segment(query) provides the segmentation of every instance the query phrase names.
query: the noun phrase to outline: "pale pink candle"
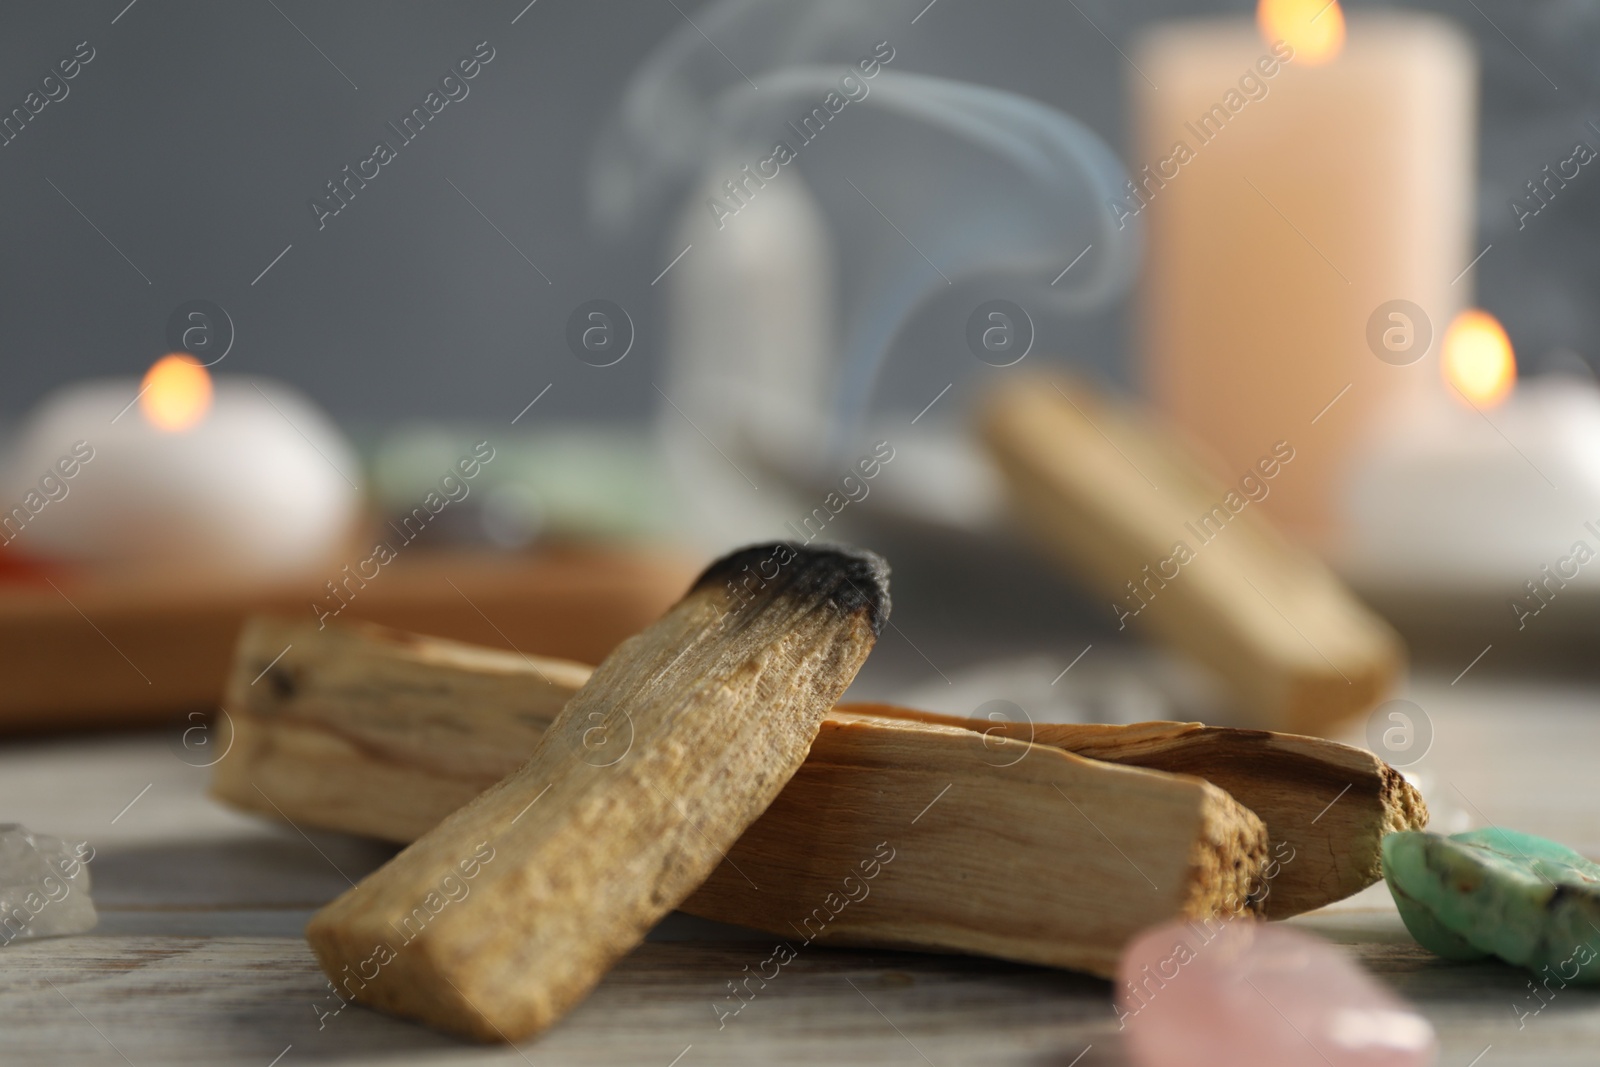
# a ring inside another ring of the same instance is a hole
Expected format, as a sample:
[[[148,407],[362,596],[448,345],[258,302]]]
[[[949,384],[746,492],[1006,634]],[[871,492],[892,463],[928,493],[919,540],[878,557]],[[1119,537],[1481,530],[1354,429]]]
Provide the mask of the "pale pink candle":
[[[1431,16],[1362,12],[1345,22],[1337,3],[1283,0],[1279,20],[1212,19],[1170,24],[1153,31],[1134,52],[1137,130],[1130,166],[1137,185],[1113,212],[1143,220],[1150,236],[1139,317],[1146,383],[1160,408],[1215,456],[1221,478],[1236,479],[1281,440],[1296,448],[1294,476],[1280,480],[1263,506],[1280,523],[1325,545],[1336,530],[1335,504],[1354,451],[1386,409],[1439,399],[1439,340],[1452,315],[1471,300],[1471,226],[1475,165],[1476,64],[1471,44],[1453,24]],[[1371,323],[1380,322],[1390,350],[1380,359],[1367,339]],[[1410,301],[1428,320],[1403,307],[1393,319],[1394,301]]]

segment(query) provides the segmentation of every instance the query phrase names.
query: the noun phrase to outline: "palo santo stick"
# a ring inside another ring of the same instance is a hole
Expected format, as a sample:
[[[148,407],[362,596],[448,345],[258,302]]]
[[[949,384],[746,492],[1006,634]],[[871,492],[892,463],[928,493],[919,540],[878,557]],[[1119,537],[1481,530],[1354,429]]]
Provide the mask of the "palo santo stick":
[[[591,666],[406,633],[367,623],[293,621],[275,616],[247,620],[234,655],[216,747],[227,755],[214,766],[211,794],[237,807],[322,827],[408,844],[523,764],[563,707],[591,676]]]
[[[1199,779],[1087,760],[1059,749],[1006,739],[990,739],[965,728],[836,712],[824,721],[806,764],[683,908],[695,914],[754,926],[794,940],[967,952],[1112,976],[1123,947],[1141,930],[1169,918],[1200,919],[1254,911],[1267,857],[1267,832],[1258,817],[1216,786]],[[885,869],[877,882],[868,877],[879,860]]]
[[[522,768],[470,802],[312,918],[306,934],[327,975],[363,1003],[474,1039],[514,1041],[539,1033],[589,992],[608,969],[705,879],[745,828],[761,814],[805,758],[820,721],[866,659],[889,608],[886,566],[874,555],[848,550],[771,545],[745,549],[713,564],[671,612],[610,654],[552,723]]]
[[[1106,973],[1128,933],[1159,921],[1241,911],[1256,888],[1266,836],[1255,817],[1215,789],[1194,781],[1103,766],[1011,740],[1004,754],[962,719],[935,726],[836,711],[814,743],[806,764],[684,909],[713,919],[764,927],[783,937],[965,951]],[[217,768],[212,792],[236,805],[322,827],[410,841],[511,769],[542,733],[541,714],[583,668],[363,627],[316,632],[309,624],[256,620],[241,643],[231,693],[232,750]],[[881,862],[880,845],[899,852],[890,877],[870,887],[872,907],[851,907],[823,924],[828,894],[863,891],[860,865]],[[409,743],[421,723],[431,724],[428,744]]]
[[[1096,595],[1104,597],[1124,623],[1145,624],[1161,639],[1218,671],[1261,726],[1315,734],[1372,706],[1390,688],[1403,664],[1404,650],[1395,632],[1360,603],[1323,563],[1283,539],[1238,490],[1220,484],[1178,443],[1135,414],[1065,379],[1032,376],[1005,384],[988,398],[980,419],[982,436],[1009,485],[1013,505],[1036,540]]]
[[[223,728],[233,731],[218,744],[230,755],[216,765],[212,794],[238,807],[300,823],[408,843],[520,765],[559,710],[588,677],[588,666],[406,634],[364,624],[336,624],[319,631],[314,623],[258,618],[248,624],[239,646]],[[879,704],[845,704],[824,721],[841,720],[841,713],[933,723],[1065,749],[1085,757],[1201,777],[1223,789],[1264,820],[1277,862],[1264,904],[1267,918],[1284,918],[1346,898],[1380,879],[1378,841],[1384,833],[1425,828],[1428,816],[1423,798],[1397,771],[1367,751],[1313,737],[1159,722],[1127,726],[1007,723],[971,720]],[[715,903],[691,898],[684,909],[727,921],[748,921],[718,910]],[[812,760],[836,764],[827,734],[814,743]],[[766,831],[760,821],[745,836]],[[1006,762],[984,752],[989,764]]]
[[[1038,739],[1095,759],[1205,777],[1263,816],[1272,842],[1303,842],[1300,850],[1274,857],[1280,862],[1264,903],[1268,918],[1286,918],[1349,896],[1382,879],[1380,840],[1385,833],[1425,828],[1429,815],[1423,797],[1398,771],[1368,751],[1316,738],[1259,731],[1229,730],[1192,723],[1150,723],[1132,726],[1038,725]]]
[[[1381,879],[1379,840],[1386,833],[1425,828],[1429,814],[1421,795],[1398,771],[1368,751],[1317,738],[1203,726],[1197,723],[1155,722],[1126,725],[999,723],[989,724],[884,705],[841,705],[833,715],[848,712],[951,725],[979,726],[988,736],[1013,738],[1061,748],[1092,759],[1201,777],[1220,787],[1262,818],[1274,847],[1273,875],[1263,904],[1266,917],[1280,920],[1350,896]]]

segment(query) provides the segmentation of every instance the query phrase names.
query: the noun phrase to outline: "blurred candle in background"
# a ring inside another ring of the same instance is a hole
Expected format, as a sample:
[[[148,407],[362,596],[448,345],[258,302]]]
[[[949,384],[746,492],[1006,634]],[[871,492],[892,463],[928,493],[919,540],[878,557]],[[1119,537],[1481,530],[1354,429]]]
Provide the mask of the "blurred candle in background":
[[[1548,374],[1519,384],[1512,344],[1500,323],[1486,311],[1469,308],[1451,322],[1440,343],[1447,400],[1384,421],[1356,455],[1345,499],[1346,530],[1336,554],[1340,569],[1382,607],[1406,609],[1405,600],[1440,595],[1475,598],[1487,606],[1483,617],[1499,628],[1524,629],[1528,619],[1573,582],[1586,589],[1600,588],[1600,569],[1586,565],[1600,553],[1600,395],[1593,378]],[[1477,622],[1451,603],[1452,624]]]
[[[362,510],[359,461],[331,420],[298,393],[272,381],[240,377],[213,379],[202,365],[184,352],[158,359],[141,381],[108,379],[76,383],[47,397],[25,424],[0,475],[0,544],[9,557],[102,567],[163,565],[250,581],[314,577],[326,571],[353,535]]]
[[[1214,453],[1223,478],[1237,478],[1282,440],[1296,449],[1292,475],[1279,481],[1263,505],[1280,524],[1326,547],[1337,532],[1337,506],[1352,454],[1388,408],[1443,403],[1437,341],[1454,313],[1471,300],[1471,230],[1475,165],[1476,64],[1470,41],[1451,23],[1428,15],[1364,12],[1348,17],[1329,0],[1263,0],[1257,21],[1218,18],[1169,24],[1149,33],[1133,54],[1136,128],[1128,194],[1110,210],[1145,221],[1150,236],[1140,306],[1144,372],[1155,402],[1183,431]],[[1368,340],[1374,321],[1382,357]]]

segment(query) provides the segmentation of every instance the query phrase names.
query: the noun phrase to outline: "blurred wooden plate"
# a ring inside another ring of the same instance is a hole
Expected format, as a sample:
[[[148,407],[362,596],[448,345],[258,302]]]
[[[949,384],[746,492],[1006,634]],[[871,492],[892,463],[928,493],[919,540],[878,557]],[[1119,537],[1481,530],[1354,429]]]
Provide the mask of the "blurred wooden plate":
[[[245,615],[262,612],[317,618],[313,603],[335,604],[327,590],[307,584],[260,586],[157,570],[102,573],[68,570],[24,574],[11,572],[0,591],[0,733],[169,722],[186,710],[212,709],[220,702],[235,640]],[[460,551],[402,553],[355,593],[337,617],[371,621],[405,630],[583,662],[599,662],[616,644],[653,621],[681,596],[698,571],[692,560],[669,553],[620,548],[560,547],[520,554]]]

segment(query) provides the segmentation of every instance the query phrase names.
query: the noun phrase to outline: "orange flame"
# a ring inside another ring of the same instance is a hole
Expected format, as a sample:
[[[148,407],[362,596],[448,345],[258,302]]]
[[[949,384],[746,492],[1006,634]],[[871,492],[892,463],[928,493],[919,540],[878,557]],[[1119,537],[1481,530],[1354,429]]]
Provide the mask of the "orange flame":
[[[1346,37],[1344,13],[1337,0],[1260,0],[1257,10],[1257,23],[1268,45],[1284,40],[1294,50],[1294,63],[1316,66],[1331,62],[1342,50]]]
[[[204,418],[212,403],[213,388],[210,376],[204,367],[188,353],[173,353],[162,357],[149,370],[144,377],[139,402],[144,417],[158,429],[169,432],[182,432],[192,427]]]
[[[1494,316],[1480,309],[1469,309],[1456,316],[1445,333],[1442,349],[1442,368],[1447,383],[1469,403],[1479,408],[1492,407],[1503,401],[1513,388],[1517,375],[1513,347],[1503,327]]]

